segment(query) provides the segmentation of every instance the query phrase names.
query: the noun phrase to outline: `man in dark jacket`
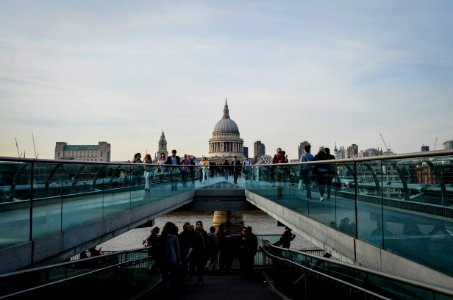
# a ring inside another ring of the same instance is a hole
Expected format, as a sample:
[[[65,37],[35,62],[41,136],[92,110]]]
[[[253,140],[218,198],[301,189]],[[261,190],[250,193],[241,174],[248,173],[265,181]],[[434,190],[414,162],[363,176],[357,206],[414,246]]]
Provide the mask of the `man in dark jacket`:
[[[240,175],[241,171],[241,166],[242,166],[241,162],[237,159],[237,156],[232,157],[234,158],[231,165],[232,165],[232,169],[233,173],[234,183],[237,184],[237,180],[239,175]]]
[[[174,148],[172,151],[172,155],[168,157],[167,156],[166,164],[169,165],[179,165],[181,164],[181,160],[179,156],[176,155],[177,152]],[[174,167],[173,166],[170,170],[171,176],[171,184],[172,182],[171,190],[177,190],[177,182],[176,178],[179,173],[180,175],[180,171],[178,168]]]

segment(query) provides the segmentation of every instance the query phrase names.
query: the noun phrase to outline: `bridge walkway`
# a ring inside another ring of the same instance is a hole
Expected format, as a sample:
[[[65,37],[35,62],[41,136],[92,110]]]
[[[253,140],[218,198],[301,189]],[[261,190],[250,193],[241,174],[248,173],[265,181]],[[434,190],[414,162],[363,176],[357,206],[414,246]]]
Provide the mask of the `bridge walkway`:
[[[253,274],[248,278],[242,278],[238,270],[234,270],[229,274],[217,272],[209,272],[204,275],[204,285],[198,286],[195,279],[187,280],[175,289],[171,299],[184,300],[190,300],[194,299],[201,300],[207,299],[224,300],[224,299],[245,300],[257,299],[264,300],[276,300],[287,299],[282,295],[274,290],[266,278],[263,271],[260,267],[255,267]],[[136,300],[147,299],[165,299],[162,289],[159,287],[144,295]]]

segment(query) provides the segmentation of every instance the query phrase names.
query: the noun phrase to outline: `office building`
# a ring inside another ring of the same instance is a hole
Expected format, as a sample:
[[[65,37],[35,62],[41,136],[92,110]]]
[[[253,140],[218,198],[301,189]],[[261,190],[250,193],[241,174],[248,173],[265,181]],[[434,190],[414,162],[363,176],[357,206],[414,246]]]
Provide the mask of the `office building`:
[[[111,152],[111,145],[106,142],[99,142],[98,145],[69,145],[65,142],[57,142],[55,148],[55,160],[68,160],[87,161],[91,161],[110,162]]]

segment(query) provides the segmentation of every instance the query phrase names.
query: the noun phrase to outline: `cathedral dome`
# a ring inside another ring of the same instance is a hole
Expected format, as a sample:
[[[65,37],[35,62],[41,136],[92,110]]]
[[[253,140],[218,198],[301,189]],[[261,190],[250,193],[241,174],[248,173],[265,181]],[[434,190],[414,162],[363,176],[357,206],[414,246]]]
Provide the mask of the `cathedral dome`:
[[[237,125],[233,120],[229,119],[221,119],[216,123],[213,133],[215,134],[228,133],[232,133],[239,134],[239,130]]]
[[[237,125],[229,116],[229,111],[227,103],[225,103],[225,105],[222,119],[217,122],[214,128],[213,134],[235,134],[240,135],[239,130]]]
[[[215,164],[219,163],[223,164],[225,160],[231,160],[235,156],[240,159],[244,159],[244,154],[243,139],[240,138],[240,134],[237,123],[230,119],[228,105],[226,99],[223,111],[223,117],[215,125],[214,130],[212,136],[209,140],[209,154],[211,162],[215,163]]]

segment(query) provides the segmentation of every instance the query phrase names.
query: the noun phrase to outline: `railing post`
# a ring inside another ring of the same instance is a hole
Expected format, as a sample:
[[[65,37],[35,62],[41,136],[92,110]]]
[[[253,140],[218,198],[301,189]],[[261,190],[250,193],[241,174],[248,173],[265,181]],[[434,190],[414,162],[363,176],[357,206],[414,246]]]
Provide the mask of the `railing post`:
[[[358,189],[357,170],[357,162],[354,162],[354,175],[353,173],[354,179],[354,195],[355,215],[355,231],[354,238],[357,239],[358,239]],[[356,260],[357,259],[356,254],[356,250],[355,241],[354,244],[354,260]]]

